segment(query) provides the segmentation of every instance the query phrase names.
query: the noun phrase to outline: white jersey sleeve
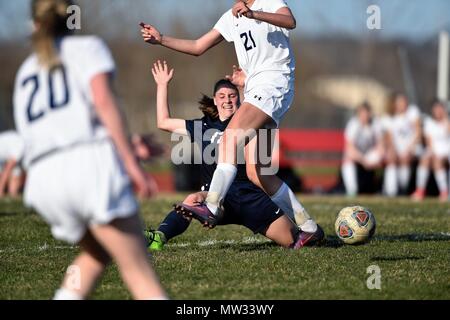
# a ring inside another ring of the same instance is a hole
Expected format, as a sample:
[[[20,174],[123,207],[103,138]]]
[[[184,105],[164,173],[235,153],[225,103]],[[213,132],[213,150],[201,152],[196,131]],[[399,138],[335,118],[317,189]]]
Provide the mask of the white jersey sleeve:
[[[355,142],[357,134],[358,128],[358,121],[354,118],[352,118],[348,123],[346,127],[344,135],[347,142]]]
[[[267,1],[267,6],[268,10],[267,12],[271,13],[275,13],[280,9],[288,6],[286,2],[287,1],[281,0],[269,0],[271,1]]]
[[[424,119],[424,134],[427,138],[431,138],[433,136],[435,129],[434,131],[435,123],[434,125],[434,120],[428,116]]]
[[[421,118],[420,117],[420,112],[419,108],[415,105],[408,106],[407,117],[410,122],[414,122]]]
[[[233,18],[231,9],[225,13],[216,24],[213,28],[218,31],[224,38],[227,42],[232,42],[234,41],[232,33],[232,28]]]
[[[374,118],[372,123],[372,127],[374,131],[375,138],[378,140],[382,138],[383,132],[383,128],[382,124],[380,120],[376,118]]]
[[[110,51],[102,39],[92,36],[83,41],[83,48],[80,48],[82,54],[79,62],[83,67],[82,77],[83,77],[82,81],[89,84],[93,77],[99,74],[105,73],[109,73],[114,72],[115,68],[115,64]]]

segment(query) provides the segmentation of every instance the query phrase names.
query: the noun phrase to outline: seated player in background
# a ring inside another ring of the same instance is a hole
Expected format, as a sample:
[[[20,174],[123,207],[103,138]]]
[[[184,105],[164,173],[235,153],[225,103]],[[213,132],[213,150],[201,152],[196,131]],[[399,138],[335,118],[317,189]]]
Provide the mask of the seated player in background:
[[[377,120],[372,116],[371,106],[367,103],[363,103],[356,109],[356,115],[348,123],[345,130],[345,146],[342,170],[343,179],[346,190],[347,196],[355,196],[362,190],[360,185],[361,179],[358,179],[358,165],[363,173],[368,172],[372,173],[374,169],[378,168],[382,165],[383,155],[382,135],[380,126]],[[371,177],[372,181],[363,181],[367,184],[373,185],[374,174],[370,175],[363,174],[363,176]]]
[[[265,193],[248,179],[245,164],[240,164],[238,168],[238,174],[224,202],[224,217],[219,221],[219,225],[236,224],[245,226],[254,232],[262,234],[284,247],[300,248],[304,246],[318,244],[325,238],[321,229],[321,235],[302,232],[293,221],[294,217],[289,217],[278,208]],[[191,137],[191,141],[198,145],[204,156],[208,149],[212,151],[213,160],[216,160],[216,154],[217,146],[229,122],[239,107],[240,101],[238,88],[227,80],[221,80],[216,83],[214,90],[214,98],[203,96],[200,102],[200,109],[205,115],[202,119],[194,120],[175,119],[171,117],[168,104],[168,85],[172,78],[174,71],[169,69],[166,62],[158,62],[154,64],[152,71],[157,85],[157,116],[158,128],[165,131]],[[170,213],[160,225],[158,231],[147,230],[146,234],[150,249],[161,250],[166,242],[184,232],[189,226],[191,221],[177,212],[182,212],[183,207],[180,206]],[[203,157],[202,169],[203,191],[189,196],[185,201],[191,205],[198,205],[206,199],[207,193],[217,162],[213,161],[210,165]]]
[[[25,203],[36,210],[51,227],[51,232],[56,239],[79,245],[81,252],[71,265],[61,286],[54,296],[55,300],[78,300],[87,298],[112,259],[116,262],[125,283],[135,299],[165,299],[166,295],[148,261],[144,238],[141,231],[142,223],[138,214],[139,207],[131,187],[131,181],[135,184],[139,195],[146,196],[149,190],[145,177],[132,151],[112,88],[112,75],[115,69],[115,64],[110,52],[102,40],[95,36],[74,36],[67,27],[69,0],[33,0],[30,5],[35,29],[32,36],[33,52],[20,67],[16,78],[14,96],[14,113],[17,130],[25,142],[24,165],[28,173],[24,196]]]
[[[439,197],[440,201],[447,201],[449,188],[446,172],[446,167],[448,164],[450,156],[450,123],[449,116],[444,103],[436,99],[432,104],[431,117],[426,117],[424,121],[424,134],[426,146],[426,150],[421,158],[417,173],[416,190],[412,196],[413,199],[418,201],[423,200],[426,195],[426,189],[430,168],[432,167],[434,172],[434,176],[440,193]]]
[[[421,139],[422,135],[421,124],[421,116],[419,108],[415,105],[410,105],[408,99],[404,94],[398,93],[393,93],[389,99],[387,106],[387,115],[383,117],[381,122],[385,136],[384,140],[386,153],[386,167],[384,177],[384,193],[389,196],[395,196],[399,194],[407,194],[411,175],[411,169],[413,162],[421,153]]]
[[[22,159],[24,150],[24,146],[22,138],[14,131],[7,131],[0,134],[0,198],[6,196],[17,197],[22,189],[24,183],[25,175],[20,163]]]

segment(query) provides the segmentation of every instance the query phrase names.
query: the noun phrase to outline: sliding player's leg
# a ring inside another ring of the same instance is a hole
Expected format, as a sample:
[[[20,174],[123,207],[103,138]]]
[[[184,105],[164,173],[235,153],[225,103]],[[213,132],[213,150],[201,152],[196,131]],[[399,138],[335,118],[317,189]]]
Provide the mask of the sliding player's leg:
[[[157,230],[153,230],[149,229],[144,231],[144,235],[147,241],[147,249],[154,251],[159,251],[163,250],[164,246],[172,239],[184,233],[188,228],[192,220],[179,214],[174,210],[168,214],[164,220],[162,221]]]

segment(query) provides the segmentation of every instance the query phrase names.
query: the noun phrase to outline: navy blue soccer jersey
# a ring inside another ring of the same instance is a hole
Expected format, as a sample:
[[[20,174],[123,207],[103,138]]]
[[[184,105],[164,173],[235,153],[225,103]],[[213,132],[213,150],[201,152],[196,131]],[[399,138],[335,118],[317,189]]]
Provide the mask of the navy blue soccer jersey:
[[[218,152],[218,146],[225,130],[229,123],[229,119],[223,122],[218,119],[213,119],[208,116],[206,116],[200,119],[190,120],[186,120],[186,128],[193,143],[197,144],[202,153],[202,185],[208,188],[217,165]],[[238,172],[236,177],[236,181],[249,181],[247,176],[245,163],[238,165]],[[210,153],[214,161],[205,161]]]

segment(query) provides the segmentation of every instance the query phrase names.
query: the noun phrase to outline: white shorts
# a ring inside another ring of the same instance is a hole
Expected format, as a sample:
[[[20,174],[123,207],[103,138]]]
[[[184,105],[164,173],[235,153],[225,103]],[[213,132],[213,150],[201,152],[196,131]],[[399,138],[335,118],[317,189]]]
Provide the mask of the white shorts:
[[[51,227],[52,234],[56,239],[65,241],[72,244],[77,244],[84,236],[89,226],[107,224],[118,218],[126,218],[135,215],[138,210],[138,204],[134,196],[129,178],[125,172],[124,168],[111,142],[106,140],[80,145],[46,156],[30,167],[26,184],[24,198],[26,204],[36,210]]]
[[[244,95],[244,102],[249,103],[261,110],[273,119],[277,129],[284,116],[291,107],[294,97],[294,81],[287,76],[282,74],[265,72],[250,79],[246,84],[246,89]]]
[[[437,157],[446,159],[450,157],[450,143],[433,143],[432,146],[431,150],[433,155],[434,155]]]

